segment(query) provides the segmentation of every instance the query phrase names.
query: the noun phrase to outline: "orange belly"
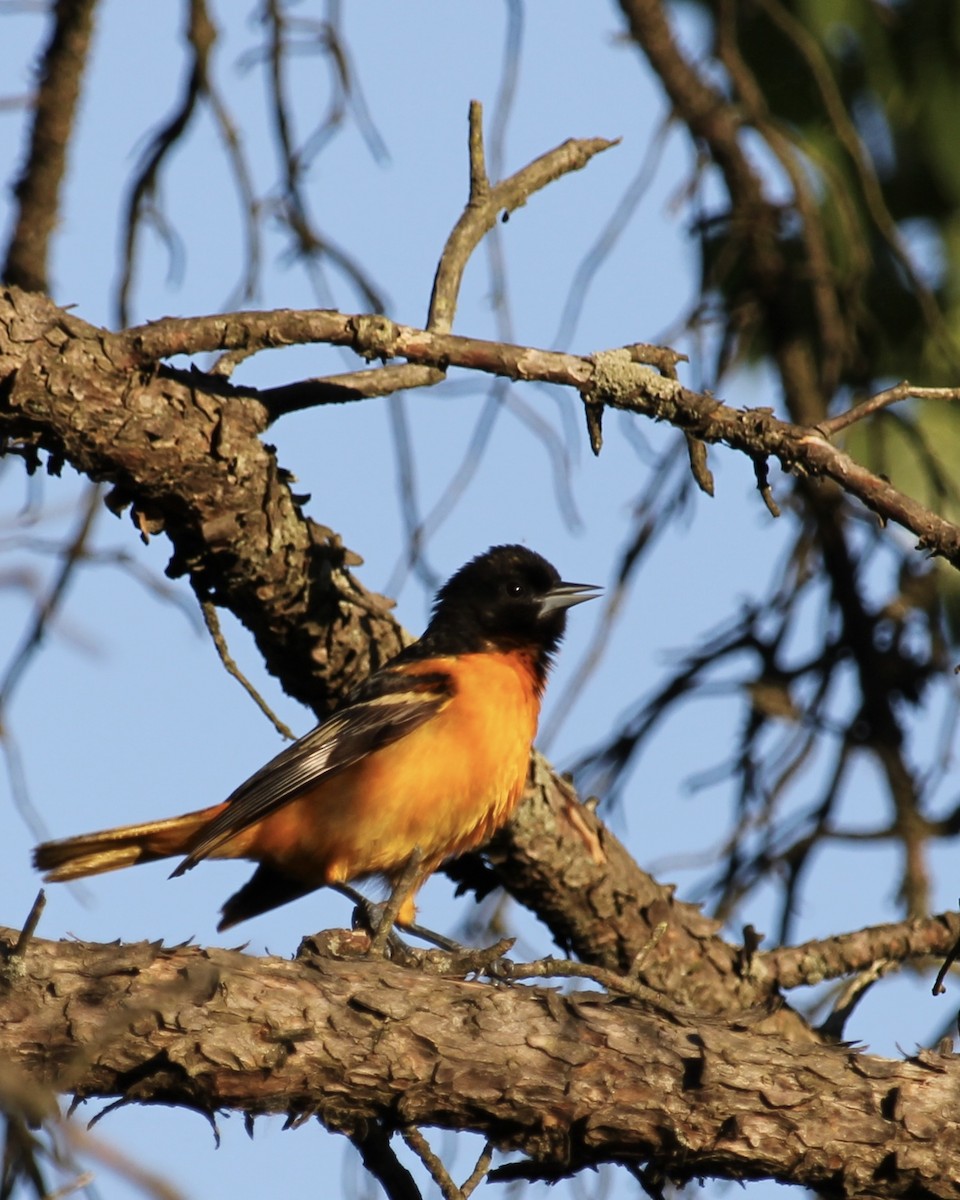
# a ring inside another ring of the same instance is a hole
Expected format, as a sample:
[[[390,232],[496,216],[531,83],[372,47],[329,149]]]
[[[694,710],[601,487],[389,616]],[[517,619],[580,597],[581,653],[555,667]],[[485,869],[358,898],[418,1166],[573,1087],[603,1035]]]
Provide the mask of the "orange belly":
[[[470,672],[456,675],[460,687],[445,708],[409,735],[320,782],[220,848],[216,856],[253,858],[311,884],[346,882],[378,872],[392,878],[402,870],[416,847],[424,854],[419,878],[424,878],[445,860],[482,844],[509,816],[523,792],[539,706],[529,666],[494,654],[471,655]],[[442,660],[431,663],[431,670],[444,669]]]

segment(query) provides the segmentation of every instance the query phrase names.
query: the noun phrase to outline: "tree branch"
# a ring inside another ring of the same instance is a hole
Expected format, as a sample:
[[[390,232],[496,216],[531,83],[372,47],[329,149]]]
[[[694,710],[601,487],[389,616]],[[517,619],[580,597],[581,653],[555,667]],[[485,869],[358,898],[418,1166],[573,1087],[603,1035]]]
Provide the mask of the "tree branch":
[[[923,957],[946,956],[960,937],[960,912],[945,912],[934,916],[868,927],[855,932],[812,941],[796,946],[786,946],[756,955],[751,970],[756,977],[776,982],[777,986],[784,989],[807,986],[868,969],[881,960],[900,963]]]
[[[27,158],[14,190],[17,203],[16,220],[7,249],[2,276],[7,283],[30,291],[47,292],[51,291],[48,270],[51,239],[59,218],[61,190],[66,172],[67,153],[73,130],[82,79],[88,60],[97,0],[58,0],[54,7],[52,32],[41,63],[34,118]]]
[[[578,388],[587,405],[614,407],[670,423],[705,443],[722,442],[754,459],[777,458],[785,470],[804,476],[827,476],[885,520],[894,521],[918,536],[918,547],[941,556],[960,568],[960,528],[896,489],[829,443],[818,425],[808,429],[777,418],[771,409],[732,409],[709,393],[696,393],[637,360],[638,351],[629,347],[582,356],[422,330],[394,323],[387,318],[324,311],[304,312],[281,310],[270,313],[244,313],[198,318],[167,318],[119,335],[116,353],[132,367],[172,355],[259,345],[265,348],[304,341],[348,345],[366,359],[402,357],[421,364],[463,367],[513,379],[534,380]]]
[[[122,1097],[125,1101],[185,1104],[209,1113],[225,1107],[254,1115],[282,1112],[295,1122],[314,1114],[329,1128],[350,1134],[381,1121],[385,1130],[425,1125],[476,1130],[502,1149],[521,1150],[541,1169],[573,1172],[609,1160],[652,1163],[677,1183],[707,1174],[729,1179],[769,1178],[843,1195],[953,1197],[960,1172],[960,1123],[955,1113],[960,1067],[955,1056],[923,1053],[901,1062],[860,1054],[844,1046],[794,1046],[756,1031],[756,1013],[729,1022],[700,1018],[695,1025],[657,1008],[596,992],[563,994],[543,988],[482,984],[408,971],[379,960],[342,960],[333,955],[339,935],[335,930],[312,942],[321,955],[307,963],[195,947],[107,946],[33,940],[25,953],[25,971],[0,999],[0,1056],[44,1084],[85,1097]],[[14,945],[16,932],[3,930],[0,937]]]
[[[18,453],[36,470],[41,449],[51,455],[48,470],[67,460],[85,475],[114,485],[107,504],[117,512],[130,505],[138,532],[168,534],[174,549],[168,575],[189,574],[197,596],[230,608],[253,634],[269,670],[283,680],[286,691],[321,714],[349,688],[398,651],[403,641],[386,600],[366,591],[349,572],[361,559],[343,546],[337,534],[305,517],[273,450],[260,441],[267,422],[264,408],[220,379],[133,368],[120,340],[64,312],[43,297],[14,291],[0,296],[0,448]]]
[[[511,213],[524,204],[535,193],[570,172],[583,169],[596,155],[619,144],[620,139],[569,139],[494,186],[487,179],[482,134],[482,108],[475,100],[470,107],[470,189],[468,203],[445,245],[436,273],[429,308],[428,329],[447,333],[452,327],[461,280],[468,261],[477,245],[503,215]]]

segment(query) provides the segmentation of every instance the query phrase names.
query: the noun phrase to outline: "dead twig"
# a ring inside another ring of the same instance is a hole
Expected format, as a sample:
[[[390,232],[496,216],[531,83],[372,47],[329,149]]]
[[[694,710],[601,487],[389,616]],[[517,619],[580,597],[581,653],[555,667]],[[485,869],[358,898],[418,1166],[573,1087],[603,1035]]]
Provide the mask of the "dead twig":
[[[282,737],[291,741],[295,741],[295,736],[289,728],[272,710],[253,685],[240,670],[230,654],[224,638],[214,604],[209,600],[204,599],[199,602],[205,623],[226,671],[237,680]]]

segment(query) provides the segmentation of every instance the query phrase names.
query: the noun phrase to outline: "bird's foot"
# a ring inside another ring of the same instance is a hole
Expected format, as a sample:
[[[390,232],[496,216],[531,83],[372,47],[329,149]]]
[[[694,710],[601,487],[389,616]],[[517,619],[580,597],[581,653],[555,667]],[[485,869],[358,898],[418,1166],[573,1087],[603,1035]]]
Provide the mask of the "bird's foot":
[[[387,913],[390,902],[374,902],[355,889],[346,884],[335,884],[334,887],[354,903],[352,926],[355,930],[364,930],[370,938],[370,944],[366,954],[370,956],[380,956],[403,961],[409,957],[410,949],[394,930],[394,918]]]

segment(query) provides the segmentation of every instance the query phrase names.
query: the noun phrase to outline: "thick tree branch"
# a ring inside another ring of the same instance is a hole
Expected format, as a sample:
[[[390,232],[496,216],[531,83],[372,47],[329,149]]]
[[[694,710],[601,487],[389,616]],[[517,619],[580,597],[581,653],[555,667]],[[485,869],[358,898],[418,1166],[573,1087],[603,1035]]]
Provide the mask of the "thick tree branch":
[[[926,1053],[898,1063],[835,1046],[796,1046],[757,1032],[756,1013],[726,1023],[703,1018],[691,1025],[668,1005],[651,1007],[603,994],[477,983],[403,970],[386,962],[335,958],[336,931],[323,937],[309,962],[254,959],[235,952],[147,944],[101,947],[75,942],[33,941],[0,1002],[0,1056],[40,1083],[78,1096],[183,1104],[211,1113],[220,1109],[319,1117],[328,1128],[353,1133],[375,1120],[390,1128],[423,1125],[475,1130],[503,1149],[523,1150],[540,1169],[573,1171],[605,1161],[653,1162],[667,1177],[682,1182],[703,1174],[732,1179],[774,1178],[838,1195],[953,1197],[960,1172],[960,1125],[955,1111],[960,1072],[957,1058]],[[17,940],[14,931],[0,931],[9,946]]]
[[[540,755],[536,757],[526,798],[506,828],[497,834],[485,852],[503,887],[540,917],[560,944],[583,960],[617,973],[635,974],[641,982],[698,1011],[717,1014],[752,1007],[771,998],[771,983],[741,969],[742,950],[720,938],[721,923],[706,916],[697,906],[677,900],[671,885],[663,886],[639,868],[624,846],[589,808],[580,804],[568,783],[558,779]],[[812,1036],[806,1024],[790,1009],[779,1009],[770,1019],[785,1036],[802,1039]],[[663,922],[667,929],[646,955],[638,973],[633,963]]]
[[[287,691],[320,713],[402,645],[399,630],[388,614],[389,603],[363,589],[348,570],[361,559],[343,546],[336,534],[304,516],[272,450],[259,439],[266,426],[265,408],[223,382],[207,376],[185,377],[152,367],[135,370],[116,338],[58,309],[43,297],[13,291],[0,298],[0,436],[3,448],[23,454],[32,468],[39,465],[38,450],[48,451],[52,470],[65,460],[92,478],[113,484],[108,503],[117,511],[129,504],[141,533],[167,532],[174,550],[168,574],[188,574],[199,597],[227,607],[252,631],[269,670],[281,678]]]

